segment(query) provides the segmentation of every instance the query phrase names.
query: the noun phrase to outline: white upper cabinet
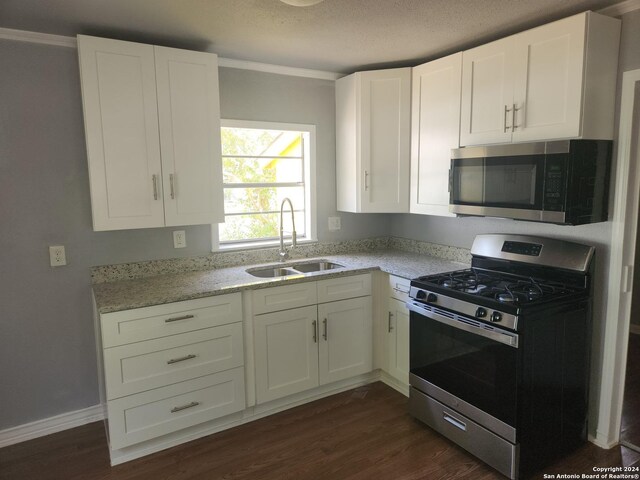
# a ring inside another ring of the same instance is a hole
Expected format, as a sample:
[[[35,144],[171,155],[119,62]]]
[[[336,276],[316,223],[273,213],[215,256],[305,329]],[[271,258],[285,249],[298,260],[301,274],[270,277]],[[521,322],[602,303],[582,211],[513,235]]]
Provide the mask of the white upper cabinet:
[[[337,209],[341,211],[377,213],[406,213],[409,209],[410,120],[411,67],[378,71],[358,72],[340,79],[336,83],[336,121]]]
[[[462,96],[460,146],[570,138],[613,139],[615,93],[620,27],[619,20],[590,12],[585,12],[463,52]]]
[[[223,207],[220,151],[217,59],[216,55],[80,35],[78,42],[94,230],[112,230],[212,223],[223,221]]]
[[[448,176],[451,158],[451,149],[459,147],[460,109],[462,58],[462,53],[458,53],[413,68],[412,93],[411,176],[410,201],[410,213],[450,216],[449,203]]]

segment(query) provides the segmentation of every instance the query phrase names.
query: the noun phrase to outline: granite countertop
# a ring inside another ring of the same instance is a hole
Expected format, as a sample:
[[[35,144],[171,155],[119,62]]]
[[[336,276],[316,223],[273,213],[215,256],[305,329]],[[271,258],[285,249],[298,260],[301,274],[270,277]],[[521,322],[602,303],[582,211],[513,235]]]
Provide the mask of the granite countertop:
[[[369,252],[328,255],[317,258],[325,259],[345,266],[345,268],[272,278],[259,278],[248,274],[245,270],[261,265],[247,265],[225,268],[168,274],[130,280],[123,280],[92,285],[99,313],[107,313],[235,292],[243,290],[270,287],[353,274],[364,273],[378,269],[390,274],[409,279],[424,275],[444,272],[469,267],[465,264],[423,254],[395,250],[377,250]],[[287,262],[280,264],[273,263],[263,265],[283,266],[314,261],[311,257]]]

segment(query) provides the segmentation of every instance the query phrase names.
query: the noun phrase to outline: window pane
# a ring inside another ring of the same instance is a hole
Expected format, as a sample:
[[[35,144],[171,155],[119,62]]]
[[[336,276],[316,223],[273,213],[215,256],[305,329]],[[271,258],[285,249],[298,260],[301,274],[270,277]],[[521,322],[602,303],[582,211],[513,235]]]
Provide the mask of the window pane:
[[[252,187],[248,188],[224,188],[225,209],[225,213],[262,212],[275,211],[279,212],[282,201],[287,196],[291,201],[295,210],[302,210],[305,208],[304,187]],[[288,203],[285,207],[286,212],[290,209]]]
[[[225,242],[243,240],[253,240],[275,238],[279,238],[279,226],[280,220],[279,213],[269,213],[265,214],[258,214],[226,216],[224,224],[220,224],[219,229],[219,238],[221,242]],[[305,223],[304,212],[296,212],[295,215],[297,237],[301,238],[305,236]],[[290,214],[285,213],[283,224],[286,242],[289,243],[292,229],[291,226]]]
[[[244,158],[224,157],[223,161],[224,183],[271,183],[275,182],[282,183],[297,182],[301,183],[304,181],[303,170],[303,163],[302,159],[292,158]]]

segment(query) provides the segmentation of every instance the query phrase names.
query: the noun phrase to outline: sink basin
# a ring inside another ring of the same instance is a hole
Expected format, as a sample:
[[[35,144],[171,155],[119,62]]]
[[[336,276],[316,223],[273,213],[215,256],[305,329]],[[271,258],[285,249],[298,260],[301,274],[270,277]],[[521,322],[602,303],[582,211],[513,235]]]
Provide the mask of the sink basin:
[[[328,270],[345,267],[342,265],[327,261],[318,261],[320,262],[315,262],[296,264],[292,268],[300,272],[306,273],[313,272]]]
[[[247,274],[248,273],[256,277],[265,278],[271,278],[285,276],[294,275],[298,275],[302,273],[289,267],[266,267],[264,268],[260,268],[247,270]]]
[[[256,277],[265,278],[271,278],[302,274],[328,270],[339,268],[343,268],[345,266],[339,264],[327,261],[318,261],[316,262],[308,262],[296,264],[292,266],[282,267],[277,266],[259,267],[246,270],[246,272]]]

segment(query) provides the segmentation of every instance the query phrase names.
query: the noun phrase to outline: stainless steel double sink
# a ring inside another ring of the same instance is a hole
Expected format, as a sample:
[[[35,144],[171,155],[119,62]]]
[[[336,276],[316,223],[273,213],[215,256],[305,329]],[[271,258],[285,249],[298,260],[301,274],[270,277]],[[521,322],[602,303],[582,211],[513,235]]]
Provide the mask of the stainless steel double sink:
[[[256,277],[265,278],[271,278],[295,275],[301,275],[314,272],[343,268],[345,266],[325,260],[320,260],[320,261],[296,263],[290,266],[277,266],[259,267],[247,269],[246,272]]]

